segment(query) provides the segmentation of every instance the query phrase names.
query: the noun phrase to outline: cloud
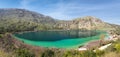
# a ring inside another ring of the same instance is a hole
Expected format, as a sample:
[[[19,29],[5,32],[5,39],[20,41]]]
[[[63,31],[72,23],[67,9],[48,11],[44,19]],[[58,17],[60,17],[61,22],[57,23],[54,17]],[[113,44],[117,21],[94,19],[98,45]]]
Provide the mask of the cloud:
[[[20,5],[21,3],[21,7],[19,8],[23,8],[28,9],[30,4],[34,2],[35,1],[37,0],[21,0]]]
[[[68,20],[79,17],[81,17],[89,15],[94,16],[100,18],[105,21],[111,22],[113,21],[115,24],[116,20],[115,22],[114,20],[116,17],[119,18],[120,18],[120,17],[118,17],[116,16],[119,16],[119,13],[116,12],[119,12],[120,8],[119,9],[120,3],[120,1],[118,0],[114,0],[114,1],[112,0],[108,1],[110,0],[104,1],[102,0],[98,1],[96,0],[88,2],[90,1],[88,0],[56,0],[58,1],[54,0],[43,0],[45,1],[39,0],[21,0],[21,8],[23,8],[31,10],[36,11],[45,15],[47,15],[57,19]],[[112,21],[108,21],[111,19]],[[120,21],[116,22],[119,23],[119,22]]]
[[[105,10],[107,11],[108,9],[108,11],[119,6],[120,6],[120,4],[119,3],[115,3],[111,4],[112,3],[100,4],[93,4],[95,5],[91,4],[93,5],[89,4],[85,4],[76,2],[67,2],[69,3],[59,2],[61,3],[53,4],[57,6],[53,7],[53,9],[46,13],[46,14],[55,18],[62,19],[66,19],[67,20],[72,18],[79,17],[87,15],[100,15],[98,14],[97,13],[97,12],[101,14],[103,14],[102,11],[106,13]]]
[[[75,13],[75,15],[78,14],[86,12],[92,10],[98,9],[99,8],[89,7],[84,7],[79,5],[81,4],[68,3],[69,4],[59,3],[55,6],[56,8],[51,9],[53,10],[49,10],[51,11],[46,14],[49,15],[55,18],[59,18],[62,19],[60,18],[65,19],[69,19],[73,17],[74,15]],[[72,15],[72,16],[71,17],[71,15]]]

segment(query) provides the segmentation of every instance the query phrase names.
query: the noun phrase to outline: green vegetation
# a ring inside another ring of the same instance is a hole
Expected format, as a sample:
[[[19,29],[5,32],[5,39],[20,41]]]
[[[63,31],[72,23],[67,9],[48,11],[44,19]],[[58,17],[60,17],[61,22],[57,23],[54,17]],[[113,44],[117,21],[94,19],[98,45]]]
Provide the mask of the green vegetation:
[[[11,32],[19,32],[28,31],[32,31],[45,30],[49,30],[53,28],[49,26],[51,25],[44,24],[40,24],[30,21],[21,20],[17,19],[11,19],[9,20],[1,20],[0,23],[0,33]]]
[[[120,49],[120,41],[119,43],[120,40],[116,40],[118,41],[112,42],[112,45],[107,48],[102,56],[103,57],[120,57],[120,51],[119,53]]]
[[[15,56],[12,52],[8,53],[6,52],[2,49],[0,49],[0,57],[15,57]]]
[[[118,51],[116,52],[120,52],[120,44],[115,44],[115,49]]]
[[[105,50],[103,51],[98,50],[98,48],[95,52],[92,50],[85,51],[81,51],[73,50],[67,51],[64,53],[64,57],[120,57],[120,44],[119,40],[116,42],[112,42],[114,43]]]
[[[54,51],[47,49],[49,50],[47,50],[43,52],[41,57],[54,57]]]
[[[0,56],[5,57],[9,56],[10,57],[10,56],[21,57],[37,57],[35,56],[44,57],[109,57],[107,56],[112,57],[120,57],[119,53],[120,55],[120,44],[119,40],[115,42],[111,42],[114,43],[104,51],[96,50],[96,52],[95,52],[92,50],[83,51],[73,50],[66,50],[62,49],[64,50],[56,49],[45,49],[37,50],[36,53],[32,51],[30,47],[30,49],[27,49],[24,45],[19,43],[18,41],[16,44],[16,40],[12,40],[15,38],[13,38],[8,34],[10,33],[5,33],[7,34],[0,34],[1,35],[0,42],[0,48],[4,48],[2,49],[6,51],[0,51],[0,53],[3,55],[0,55]],[[103,40],[104,35],[101,35],[101,39]],[[38,53],[37,55],[35,54]]]
[[[101,51],[97,49],[96,52],[95,52],[97,57],[99,57],[104,54],[104,51]]]
[[[0,21],[0,33],[9,32],[16,32],[25,31],[29,31],[34,30],[34,28],[38,25],[32,22],[30,22],[19,20],[13,19],[11,20],[4,20]]]
[[[33,53],[28,50],[24,48],[20,48],[15,50],[16,56],[17,57],[35,57],[35,55],[33,54],[31,54]]]
[[[0,34],[0,38],[2,38],[2,36],[4,35]]]
[[[64,57],[96,57],[96,55],[92,50],[84,51],[71,50],[70,51],[66,51],[63,56]]]

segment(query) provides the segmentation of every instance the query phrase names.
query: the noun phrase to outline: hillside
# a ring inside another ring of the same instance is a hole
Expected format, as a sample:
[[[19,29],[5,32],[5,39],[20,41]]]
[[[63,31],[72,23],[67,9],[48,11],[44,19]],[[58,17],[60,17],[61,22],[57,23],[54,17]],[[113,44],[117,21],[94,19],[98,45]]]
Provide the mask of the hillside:
[[[51,24],[55,23],[55,21],[52,17],[48,16],[46,16],[42,14],[35,12],[23,9],[11,9],[7,8],[9,9],[0,9],[0,20],[5,19],[16,19],[29,21],[33,21],[33,22],[46,24],[47,23],[53,23]]]
[[[33,31],[44,30],[48,30],[49,28],[49,30],[53,28],[53,24],[57,23],[56,22],[55,19],[54,19],[51,17],[40,14],[35,12],[23,9],[0,9],[0,33],[9,32],[14,32],[29,31]]]
[[[111,24],[105,22],[95,17],[89,16],[85,16],[87,17],[77,18],[70,21],[61,21],[56,24],[56,26],[60,27],[58,28],[71,29],[82,29],[95,30],[95,29],[100,30],[111,28],[112,30],[112,28]]]
[[[15,29],[20,28],[24,28],[24,30],[23,30],[20,29],[16,31],[25,31],[25,30],[27,31],[31,31],[38,30],[36,31],[41,30],[64,30],[68,29],[66,30],[75,29],[81,29],[96,30],[94,29],[100,30],[113,29],[113,26],[115,26],[108,23],[104,22],[98,18],[90,16],[83,17],[81,18],[77,18],[70,21],[58,20],[51,18],[53,17],[42,15],[44,14],[41,14],[31,11],[23,9],[0,9],[0,23],[1,27],[0,25],[0,30],[4,28],[7,29],[8,29],[7,27],[12,27],[10,26],[17,28]],[[26,26],[21,26],[24,25]],[[5,25],[6,27],[4,27]],[[12,30],[14,30],[13,28]],[[5,23],[6,22],[8,23]]]

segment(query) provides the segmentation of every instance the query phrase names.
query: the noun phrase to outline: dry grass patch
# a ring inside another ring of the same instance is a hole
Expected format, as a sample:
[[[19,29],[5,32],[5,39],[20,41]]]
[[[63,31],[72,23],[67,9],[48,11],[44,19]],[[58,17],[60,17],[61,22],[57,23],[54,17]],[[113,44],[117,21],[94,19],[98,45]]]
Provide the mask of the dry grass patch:
[[[103,56],[101,57],[120,57],[120,53],[112,52],[108,52],[110,53],[107,53]]]

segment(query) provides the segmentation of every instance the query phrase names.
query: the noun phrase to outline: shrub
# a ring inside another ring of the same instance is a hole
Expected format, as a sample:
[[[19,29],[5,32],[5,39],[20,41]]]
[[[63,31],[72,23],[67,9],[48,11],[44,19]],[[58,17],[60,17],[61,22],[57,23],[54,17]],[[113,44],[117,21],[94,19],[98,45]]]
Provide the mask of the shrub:
[[[67,52],[66,50],[63,57],[78,57],[79,56],[79,52],[75,50],[68,50]]]
[[[120,52],[120,43],[116,44],[115,45],[115,49],[118,51],[116,52]]]
[[[2,38],[2,36],[4,35],[0,34],[0,38]]]
[[[41,56],[42,57],[54,57],[54,51],[47,49],[49,50],[44,51]]]
[[[13,52],[9,52],[3,51],[5,50],[0,48],[0,57],[15,57],[15,53],[14,55]]]
[[[84,52],[84,56],[82,57],[96,57],[96,53],[94,52],[92,51],[94,50],[89,50]]]
[[[34,53],[33,55],[29,50],[22,48],[24,49],[20,48],[18,49],[16,49],[15,52],[16,53],[16,57],[35,57]]]
[[[104,55],[100,57],[120,57],[120,54],[115,52],[111,52],[107,53]]]
[[[117,50],[113,47],[116,45],[113,44],[111,45],[106,49],[105,48],[105,53],[112,52],[113,52]]]
[[[104,53],[104,51],[96,50],[96,55],[99,56],[103,55]]]
[[[96,57],[96,55],[92,50],[86,51],[82,51],[72,50],[70,51],[66,51],[63,57]]]

